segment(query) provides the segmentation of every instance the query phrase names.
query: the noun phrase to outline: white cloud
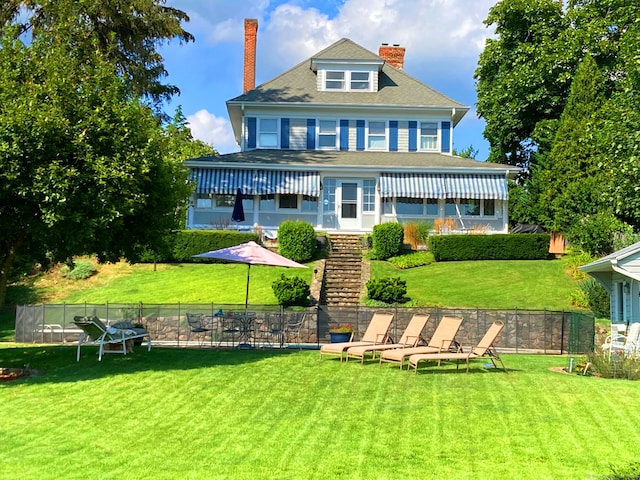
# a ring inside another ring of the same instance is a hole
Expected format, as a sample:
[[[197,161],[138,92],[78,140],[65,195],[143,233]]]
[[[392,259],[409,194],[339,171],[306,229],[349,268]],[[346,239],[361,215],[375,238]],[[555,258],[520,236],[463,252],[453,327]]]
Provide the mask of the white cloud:
[[[227,153],[234,152],[239,150],[234,138],[230,122],[225,118],[217,117],[206,110],[202,109],[191,115],[187,115],[187,121],[194,138],[201,140],[209,144],[212,144],[219,153]]]

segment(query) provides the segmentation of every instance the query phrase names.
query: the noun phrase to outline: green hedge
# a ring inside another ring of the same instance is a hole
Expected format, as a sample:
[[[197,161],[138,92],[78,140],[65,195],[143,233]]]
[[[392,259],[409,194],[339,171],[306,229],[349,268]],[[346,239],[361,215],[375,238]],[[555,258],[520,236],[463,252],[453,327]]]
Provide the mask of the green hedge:
[[[289,220],[281,223],[278,229],[277,237],[278,243],[278,253],[283,256],[297,262],[304,262],[311,259],[315,252],[317,243],[315,230],[309,223],[299,220]]]
[[[374,226],[372,234],[373,244],[373,255],[376,259],[385,260],[401,253],[404,239],[404,229],[401,224],[392,222],[380,224]]]
[[[429,248],[437,261],[491,260],[537,260],[550,258],[549,250],[550,240],[550,235],[546,234],[496,234],[492,235],[446,235],[429,237]]]

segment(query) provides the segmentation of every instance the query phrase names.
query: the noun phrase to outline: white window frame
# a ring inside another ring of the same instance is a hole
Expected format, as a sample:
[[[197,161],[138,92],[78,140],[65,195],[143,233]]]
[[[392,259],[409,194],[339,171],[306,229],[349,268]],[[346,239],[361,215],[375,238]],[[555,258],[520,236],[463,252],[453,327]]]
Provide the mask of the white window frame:
[[[333,150],[337,149],[338,131],[338,124],[337,120],[325,119],[318,119],[317,133],[318,143],[318,148],[324,150]],[[333,141],[331,145],[322,145],[321,139],[327,139],[331,137],[333,137]],[[323,122],[326,128],[329,123],[333,123],[333,130],[329,129],[327,130],[323,129]]]
[[[346,91],[347,79],[347,71],[343,70],[326,70],[324,77],[324,89],[328,91]],[[342,78],[328,78],[331,76],[339,76],[333,74],[341,74]],[[334,83],[340,86],[329,86],[330,83]]]
[[[349,91],[362,91],[366,92],[371,91],[371,78],[372,76],[370,71],[365,70],[363,71],[350,71],[348,77],[349,75]],[[358,79],[354,80],[354,76],[359,74],[366,75],[366,80]],[[365,88],[354,88],[354,84],[359,85],[365,85]]]
[[[428,121],[430,122],[425,121],[420,123],[420,151],[438,151],[439,133],[438,122]],[[422,134],[423,128],[427,128],[428,125],[430,128],[435,127],[435,134]],[[423,146],[423,142],[427,140],[434,145],[432,147],[428,146],[427,147]]]
[[[257,144],[258,148],[271,149],[279,149],[280,127],[278,118],[270,117],[265,117],[263,118],[258,118],[257,133]],[[263,130],[263,125],[268,122],[275,122],[275,130]],[[264,141],[262,137],[268,137],[266,136],[273,137],[273,144]]]
[[[367,122],[366,138],[366,142],[367,150],[378,151],[385,151],[388,149],[388,145],[387,141],[388,137],[387,126],[387,122],[383,120],[372,120]],[[383,126],[384,133],[371,133],[371,124],[382,124]],[[377,147],[371,147],[371,140],[374,138],[379,138],[382,137],[384,145]]]
[[[362,213],[374,213],[375,211],[376,184],[376,179],[364,179],[362,189]]]

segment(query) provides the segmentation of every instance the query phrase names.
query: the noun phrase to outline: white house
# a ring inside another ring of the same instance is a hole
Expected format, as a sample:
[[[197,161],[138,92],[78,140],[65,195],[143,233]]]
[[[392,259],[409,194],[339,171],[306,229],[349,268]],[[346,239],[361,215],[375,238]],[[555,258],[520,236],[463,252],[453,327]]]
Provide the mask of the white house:
[[[393,221],[452,219],[460,230],[480,227],[491,232],[508,232],[508,198],[507,179],[520,171],[515,167],[466,159],[452,155],[455,127],[470,108],[432,89],[404,72],[404,47],[383,44],[377,55],[348,39],[342,39],[268,82],[255,87],[255,53],[257,21],[249,19],[245,21],[245,73],[243,94],[227,102],[228,112],[241,152],[194,159],[187,162],[197,186],[187,220],[187,228],[215,228],[229,224],[236,191],[241,188],[246,220],[238,226],[245,229],[259,224],[264,230],[275,229],[285,219],[301,219],[324,231],[366,232],[379,223]]]
[[[590,275],[603,285],[610,295],[610,316],[612,325],[619,325],[626,330],[630,324],[640,322],[640,242],[639,242],[608,255],[586,265],[579,267],[580,270]]]

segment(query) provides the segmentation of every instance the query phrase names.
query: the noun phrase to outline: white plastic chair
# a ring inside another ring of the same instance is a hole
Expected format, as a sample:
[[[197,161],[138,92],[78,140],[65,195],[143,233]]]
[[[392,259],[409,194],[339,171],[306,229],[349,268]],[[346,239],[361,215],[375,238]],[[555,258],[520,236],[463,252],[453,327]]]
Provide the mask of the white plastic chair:
[[[602,346],[603,351],[610,357],[611,353],[620,353],[626,356],[636,356],[640,354],[640,322],[630,324],[627,335],[620,334],[614,331],[605,340]]]

